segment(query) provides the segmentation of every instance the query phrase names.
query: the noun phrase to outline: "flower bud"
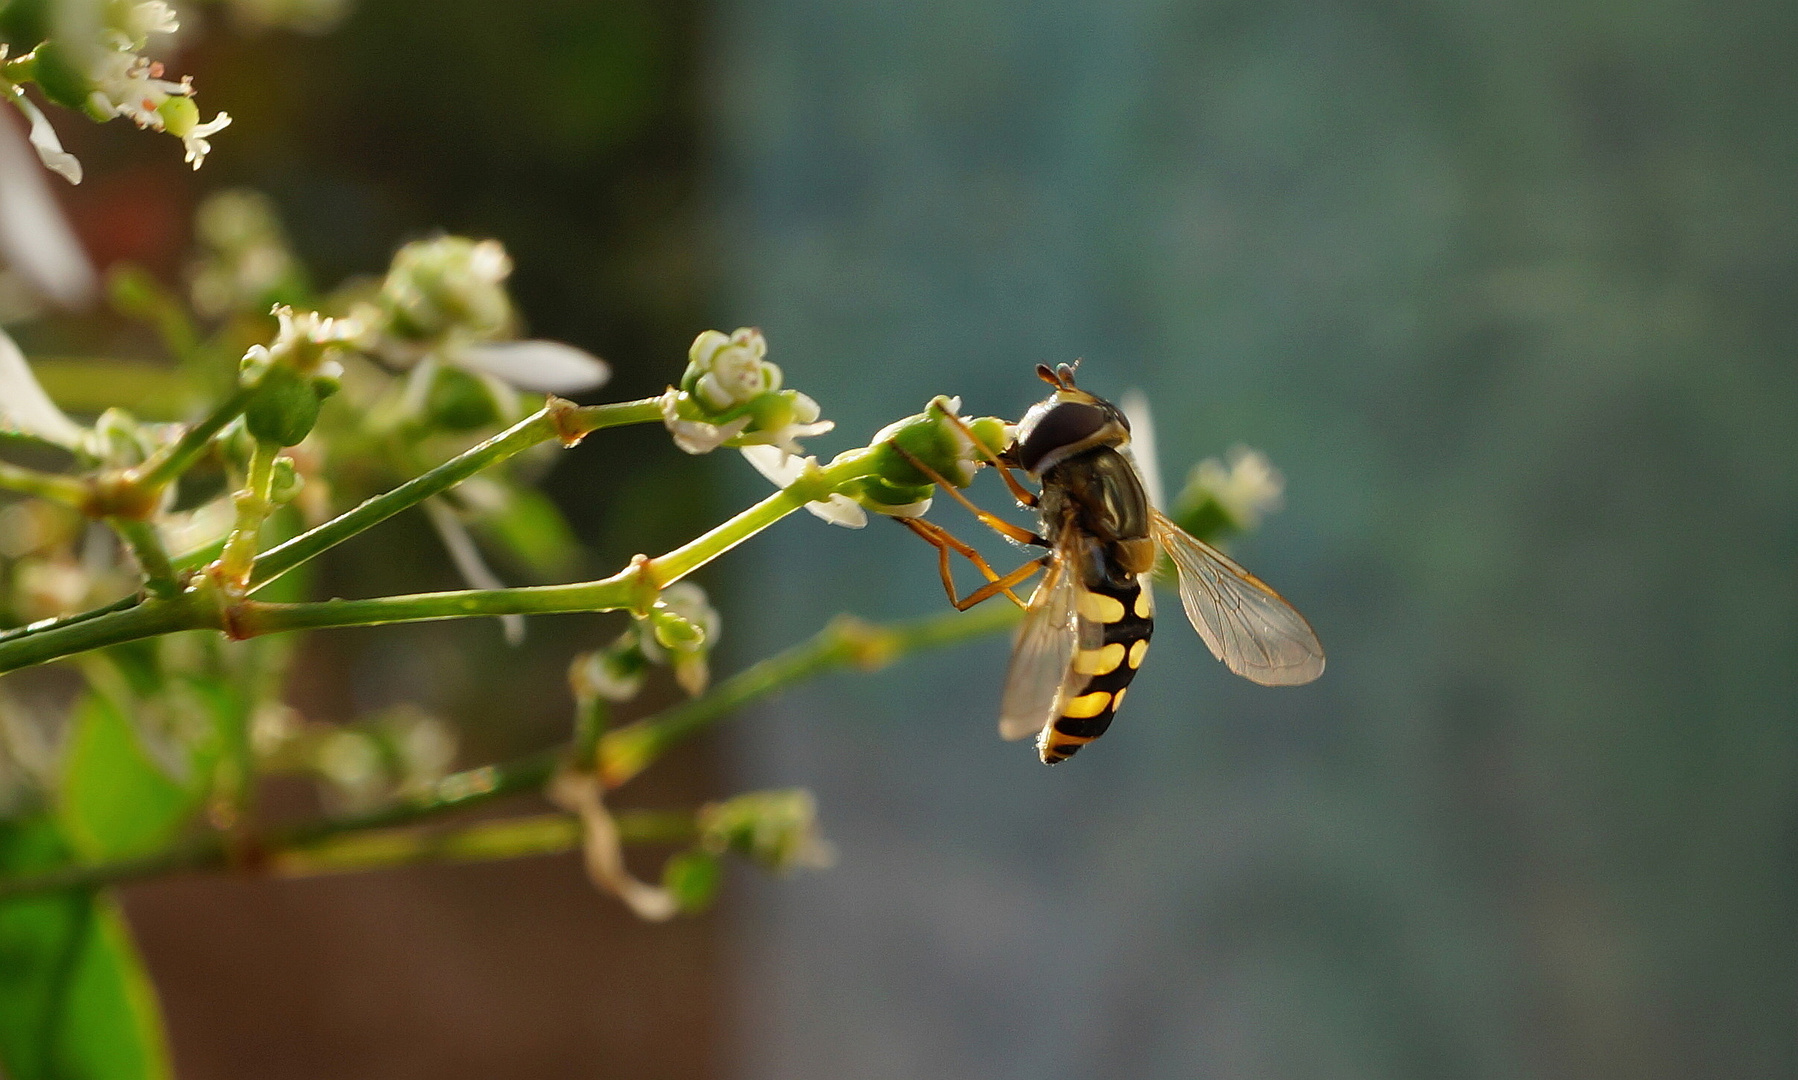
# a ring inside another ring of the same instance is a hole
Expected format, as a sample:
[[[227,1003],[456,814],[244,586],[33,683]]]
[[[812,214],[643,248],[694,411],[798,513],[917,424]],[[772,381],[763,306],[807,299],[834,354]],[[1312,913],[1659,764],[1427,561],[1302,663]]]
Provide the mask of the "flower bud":
[[[304,487],[304,478],[298,473],[293,459],[284,455],[274,460],[271,479],[271,500],[275,506],[285,505],[296,497]]]
[[[984,452],[996,455],[1008,445],[1012,436],[1011,427],[994,416],[962,421],[957,414],[960,399],[938,396],[929,403],[924,412],[895,422],[877,433],[869,445],[887,451],[879,460],[875,476],[898,490],[926,488],[933,484],[929,476],[917,469],[905,455],[910,455],[959,488],[971,483],[976,470],[987,461]]]
[[[512,261],[498,240],[475,241],[462,237],[446,236],[407,244],[396,253],[380,294],[380,302],[389,322],[381,328],[397,337],[415,340],[432,339],[456,329],[481,340],[498,336],[510,327],[514,315],[504,285],[512,270]]]
[[[244,413],[247,428],[257,440],[285,447],[295,445],[304,439],[317,421],[320,404],[318,395],[310,381],[289,365],[271,365],[259,381]]]
[[[722,884],[722,868],[717,857],[709,852],[697,848],[675,853],[664,865],[662,877],[662,888],[673,897],[682,912],[689,914],[702,912],[711,906]]]
[[[1173,518],[1185,530],[1202,539],[1254,529],[1265,514],[1278,510],[1282,501],[1284,478],[1263,453],[1238,444],[1229,451],[1226,463],[1215,458],[1204,460],[1192,469],[1186,486],[1174,500]]]
[[[818,833],[816,804],[810,792],[801,788],[747,793],[700,809],[701,847],[718,855],[728,851],[743,855],[774,871],[783,872],[799,868],[823,868],[834,862],[834,852]]]
[[[95,92],[95,83],[73,48],[59,41],[45,41],[36,49],[33,70],[35,81],[50,101],[68,108],[88,112],[89,97]]]

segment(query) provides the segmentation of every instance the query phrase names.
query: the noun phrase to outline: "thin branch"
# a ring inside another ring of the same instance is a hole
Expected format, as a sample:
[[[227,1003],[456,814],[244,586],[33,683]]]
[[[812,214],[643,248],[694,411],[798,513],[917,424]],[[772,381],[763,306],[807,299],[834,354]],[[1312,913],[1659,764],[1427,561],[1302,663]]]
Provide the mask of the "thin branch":
[[[144,490],[157,492],[183,475],[203,453],[214,436],[243,412],[254,392],[254,388],[247,388],[240,385],[210,414],[187,429],[177,441],[162,449],[129,475],[130,483]]]
[[[661,421],[659,399],[653,399],[578,408],[559,399],[503,432],[386,493],[371,498],[355,508],[263,553],[256,561],[250,578],[252,591],[341,542],[434,495],[440,494],[476,473],[508,459],[537,444],[558,437],[570,444],[594,431],[609,427]]]
[[[387,836],[362,845],[347,838],[541,789],[569,757],[570,747],[557,747],[508,762],[455,773],[438,782],[430,793],[360,815],[323,819],[257,837],[236,837],[230,847],[224,834],[213,833],[183,841],[166,850],[134,859],[81,867],[0,882],[0,899],[71,888],[90,888],[191,870],[234,867],[247,872],[282,872],[283,859],[294,853],[314,852],[314,857],[345,871],[379,866],[378,851],[408,858],[426,851],[430,844]],[[952,645],[1004,629],[1018,621],[1016,608],[993,606],[969,614],[948,612],[882,626],[843,615],[806,641],[740,672],[703,696],[636,723],[607,733],[599,744],[604,782],[615,787],[636,775],[673,746],[748,703],[825,672],[846,667],[875,670],[918,650]],[[471,858],[501,846],[495,835],[477,834],[463,846],[449,846]],[[319,873],[332,869],[296,855],[292,867],[320,866]],[[522,835],[513,837],[522,847],[530,847]],[[664,831],[653,839],[670,839]]]

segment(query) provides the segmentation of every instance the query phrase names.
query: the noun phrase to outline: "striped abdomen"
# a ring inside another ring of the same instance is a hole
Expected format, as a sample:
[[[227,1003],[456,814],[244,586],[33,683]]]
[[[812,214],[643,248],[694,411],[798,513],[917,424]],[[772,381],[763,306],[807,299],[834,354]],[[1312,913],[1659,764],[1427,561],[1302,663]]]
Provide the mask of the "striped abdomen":
[[[1073,673],[1056,703],[1058,715],[1041,731],[1038,744],[1041,760],[1052,765],[1071,757],[1080,747],[1104,734],[1125,697],[1126,690],[1143,661],[1153,629],[1152,602],[1145,578],[1122,575],[1127,584],[1101,579],[1078,585],[1077,610],[1083,624],[1096,624],[1102,635],[1083,634],[1083,639],[1103,641],[1098,647],[1078,649],[1072,663]]]

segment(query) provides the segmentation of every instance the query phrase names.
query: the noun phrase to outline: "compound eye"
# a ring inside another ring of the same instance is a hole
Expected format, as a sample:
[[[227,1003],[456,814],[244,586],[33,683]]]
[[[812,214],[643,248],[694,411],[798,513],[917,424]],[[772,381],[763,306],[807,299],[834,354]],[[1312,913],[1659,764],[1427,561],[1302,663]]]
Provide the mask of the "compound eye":
[[[1015,455],[1020,466],[1029,472],[1036,473],[1043,459],[1058,450],[1084,441],[1103,429],[1110,419],[1102,409],[1085,403],[1064,401],[1056,403],[1047,410],[1018,443]]]

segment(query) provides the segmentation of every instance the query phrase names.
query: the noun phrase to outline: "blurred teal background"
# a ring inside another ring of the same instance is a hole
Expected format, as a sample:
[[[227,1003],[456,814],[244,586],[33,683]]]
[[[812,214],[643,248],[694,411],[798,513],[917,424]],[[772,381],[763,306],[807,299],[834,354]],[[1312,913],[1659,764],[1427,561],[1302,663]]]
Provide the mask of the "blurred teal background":
[[[1005,649],[998,643],[797,694],[734,734],[755,780],[814,784],[844,856],[832,875],[758,888],[737,983],[748,1077],[1730,1077],[1795,1075],[1794,691],[1798,689],[1798,422],[1793,8],[1778,4],[965,2],[887,5],[741,0],[719,9],[708,71],[725,219],[722,317],[763,326],[776,356],[852,438],[939,391],[962,393],[971,411],[1015,415],[1040,392],[1029,365],[1085,357],[1084,386],[1151,393],[1169,475],[1240,440],[1265,450],[1289,477],[1288,505],[1238,554],[1310,615],[1331,654],[1324,679],[1300,690],[1263,690],[1223,673],[1166,603],[1150,661],[1107,740],[1052,772],[992,733]],[[801,520],[770,538],[731,611],[784,641],[840,606],[885,616],[940,606],[928,553],[895,528],[848,536]]]
[[[204,1009],[258,946],[227,934],[214,961],[177,912],[217,914],[220,896],[144,895],[134,909],[168,1006],[183,1076],[240,1075],[257,1056],[344,1076],[520,1074],[782,1078],[1736,1078],[1798,1075],[1798,731],[1798,8],[1771,2],[1290,3],[971,0],[949,3],[364,0],[332,36],[204,37],[193,58],[203,104],[238,118],[197,177],[128,130],[66,135],[96,175],[69,199],[96,255],[168,260],[198,193],[245,183],[274,193],[321,280],[381,269],[393,244],[439,227],[505,240],[533,334],[569,339],[613,360],[619,397],[659,390],[700,328],[760,325],[786,375],[840,425],[811,449],[832,454],[945,391],[976,412],[1015,416],[1040,393],[1030,365],[1084,357],[1083,385],[1151,393],[1168,478],[1240,441],[1265,450],[1288,477],[1287,508],[1236,552],[1310,616],[1331,654],[1316,685],[1266,691],[1223,673],[1166,602],[1151,660],[1106,741],[1052,772],[993,733],[1004,642],[817,684],[745,718],[660,794],[702,797],[749,784],[813,785],[841,863],[826,875],[736,885],[698,930],[581,923],[577,871],[499,867],[281,894],[268,935],[341,943],[285,962],[338,967],[276,983],[265,1014]],[[882,619],[942,609],[932,553],[885,522],[853,534],[800,515],[720,564],[726,668],[803,637],[840,609]],[[473,754],[542,746],[561,733],[566,706],[529,697],[611,625],[569,619],[513,655],[490,626],[328,639],[314,670],[338,672],[343,702],[414,693],[462,720]],[[550,480],[605,567],[672,543],[767,489],[735,456],[686,460],[652,431],[583,446]],[[359,962],[419,973],[431,995],[355,994]],[[455,677],[432,682],[423,657],[452,658]]]

